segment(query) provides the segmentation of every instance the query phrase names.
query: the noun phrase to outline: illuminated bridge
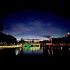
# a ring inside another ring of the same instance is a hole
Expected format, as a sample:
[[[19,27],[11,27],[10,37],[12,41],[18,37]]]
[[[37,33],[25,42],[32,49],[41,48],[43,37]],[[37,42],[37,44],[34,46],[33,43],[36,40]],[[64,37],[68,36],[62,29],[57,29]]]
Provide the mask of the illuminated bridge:
[[[4,46],[0,46],[0,48],[21,48],[22,46],[22,44],[18,44],[20,45],[16,45]],[[54,44],[48,43],[45,45],[52,47],[50,46],[55,46],[53,47],[58,46],[70,46],[70,44]]]
[[[0,46],[0,48],[21,48],[22,46],[22,44],[18,45],[14,45],[6,46]]]

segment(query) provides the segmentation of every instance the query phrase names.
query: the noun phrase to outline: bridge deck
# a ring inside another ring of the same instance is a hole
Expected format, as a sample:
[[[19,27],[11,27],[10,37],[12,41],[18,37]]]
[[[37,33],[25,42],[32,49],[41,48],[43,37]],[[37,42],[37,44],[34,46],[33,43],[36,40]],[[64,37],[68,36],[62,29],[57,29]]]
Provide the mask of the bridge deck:
[[[6,46],[0,46],[0,48],[18,48],[22,47],[21,43],[20,45],[16,45]]]

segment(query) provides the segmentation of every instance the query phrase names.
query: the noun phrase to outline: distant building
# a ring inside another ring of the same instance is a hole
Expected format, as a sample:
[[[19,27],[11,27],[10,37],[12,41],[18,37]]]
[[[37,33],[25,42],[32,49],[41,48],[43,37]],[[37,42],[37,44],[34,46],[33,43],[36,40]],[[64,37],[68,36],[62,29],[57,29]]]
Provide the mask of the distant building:
[[[41,40],[39,39],[26,39],[23,41],[30,43],[37,43]]]

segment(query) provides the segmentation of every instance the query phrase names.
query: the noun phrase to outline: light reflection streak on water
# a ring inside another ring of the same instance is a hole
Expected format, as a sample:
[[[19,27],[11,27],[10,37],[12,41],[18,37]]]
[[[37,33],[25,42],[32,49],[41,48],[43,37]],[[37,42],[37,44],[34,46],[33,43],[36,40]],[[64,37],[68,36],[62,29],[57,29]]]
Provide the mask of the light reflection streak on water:
[[[43,49],[39,49],[41,50],[36,51],[38,50],[32,51],[34,50],[23,50],[23,54],[43,54]]]
[[[62,51],[62,46],[61,49]]]

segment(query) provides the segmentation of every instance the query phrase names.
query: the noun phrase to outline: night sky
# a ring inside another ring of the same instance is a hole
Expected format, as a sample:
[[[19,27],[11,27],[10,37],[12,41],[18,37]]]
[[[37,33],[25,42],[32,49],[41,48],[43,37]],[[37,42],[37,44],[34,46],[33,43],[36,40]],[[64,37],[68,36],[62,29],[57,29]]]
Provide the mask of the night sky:
[[[32,37],[30,38],[34,37],[38,37],[36,38],[46,35],[50,35],[52,37],[60,37],[64,36],[68,31],[69,33],[70,25],[69,26],[70,21],[68,20],[66,20],[53,14],[48,12],[39,11],[35,10],[37,11],[21,11],[17,12],[19,11],[13,13],[7,14],[8,15],[4,16],[3,21],[3,25],[4,27],[3,32],[7,34],[10,34],[14,36],[19,39],[20,38],[29,38]]]
[[[70,20],[69,19],[65,19],[64,17],[57,15],[56,15],[52,12],[40,10],[18,10],[20,11],[16,11],[5,14],[2,19],[3,27],[3,28],[2,32],[7,34],[11,34],[12,35],[18,39],[24,38],[25,39],[36,38],[41,39],[45,39],[45,37],[43,36],[50,35],[52,37],[61,37],[66,36],[64,35],[68,32],[70,32]]]

